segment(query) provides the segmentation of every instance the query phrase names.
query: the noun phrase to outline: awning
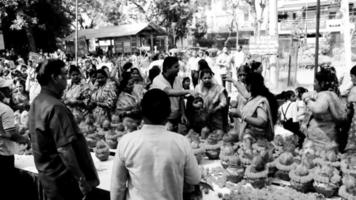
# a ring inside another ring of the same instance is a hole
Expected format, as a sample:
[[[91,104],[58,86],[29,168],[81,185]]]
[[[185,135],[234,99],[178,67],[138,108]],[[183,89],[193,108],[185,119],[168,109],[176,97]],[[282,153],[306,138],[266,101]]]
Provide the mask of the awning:
[[[87,29],[79,30],[78,33],[78,38],[83,37],[87,39],[91,39],[96,38],[94,39],[112,38],[136,35],[141,32],[155,32],[157,36],[158,35],[166,35],[166,31],[162,28],[152,23],[138,23],[134,24],[130,24],[117,26],[108,27],[104,27],[96,29]],[[65,40],[70,41],[74,40],[75,38],[75,32],[66,37]]]

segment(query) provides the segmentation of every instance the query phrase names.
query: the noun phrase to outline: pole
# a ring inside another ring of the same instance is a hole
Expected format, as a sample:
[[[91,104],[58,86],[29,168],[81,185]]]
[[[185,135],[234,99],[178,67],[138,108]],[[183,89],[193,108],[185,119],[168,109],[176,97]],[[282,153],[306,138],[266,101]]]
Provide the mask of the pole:
[[[279,46],[278,24],[278,9],[277,3],[278,5],[278,0],[269,0],[267,6],[268,6],[269,14],[268,16],[269,20],[269,28],[268,26],[269,34],[271,37],[275,39],[276,45]],[[269,57],[269,77],[270,87],[273,89],[278,89],[279,75],[279,65],[277,55],[278,54],[274,54]]]
[[[319,47],[319,37],[320,21],[320,0],[317,0],[317,6],[316,10],[317,8],[316,21],[316,35],[315,52],[315,61],[314,76],[314,78],[318,70],[318,63]]]
[[[341,82],[340,89],[341,95],[347,95],[349,90],[352,86],[353,85],[349,73],[352,67],[352,63],[351,56],[352,58],[351,47],[351,31],[349,15],[349,1],[347,0],[342,0],[341,5],[340,11],[342,12],[342,23],[344,27],[343,30],[343,35],[345,56],[344,59],[345,61],[343,67],[347,68],[346,69],[341,71],[343,71],[347,72],[343,79],[342,84]]]
[[[76,0],[75,4],[76,8],[75,7],[76,12],[75,10],[76,14],[75,12],[76,19],[76,23],[75,38],[75,57],[77,67],[78,65],[78,0]]]

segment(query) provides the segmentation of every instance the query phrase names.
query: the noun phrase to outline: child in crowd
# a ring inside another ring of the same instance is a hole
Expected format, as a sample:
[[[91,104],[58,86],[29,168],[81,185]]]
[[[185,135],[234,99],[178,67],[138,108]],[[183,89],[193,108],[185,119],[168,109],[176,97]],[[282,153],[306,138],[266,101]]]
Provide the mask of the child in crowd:
[[[296,100],[297,104],[297,118],[299,123],[301,123],[304,119],[306,110],[306,106],[303,100],[302,99],[302,95],[307,92],[309,91],[305,88],[301,87],[297,87],[296,89],[297,101]]]
[[[200,133],[202,129],[203,128],[207,125],[205,124],[206,120],[206,117],[204,107],[204,100],[199,96],[193,98],[187,102],[187,109],[186,114],[188,118],[190,126],[190,128],[194,130],[195,132]]]
[[[291,90],[284,92],[285,101],[280,107],[278,111],[279,115],[279,118],[281,123],[285,129],[291,131],[294,135],[298,136],[298,141],[300,147],[303,143],[305,136],[301,133],[300,129],[300,125],[298,119],[298,106],[297,101],[296,103],[297,98],[296,94]]]
[[[182,85],[183,89],[188,90],[190,89],[190,86],[191,82],[189,77],[184,77],[182,83]]]

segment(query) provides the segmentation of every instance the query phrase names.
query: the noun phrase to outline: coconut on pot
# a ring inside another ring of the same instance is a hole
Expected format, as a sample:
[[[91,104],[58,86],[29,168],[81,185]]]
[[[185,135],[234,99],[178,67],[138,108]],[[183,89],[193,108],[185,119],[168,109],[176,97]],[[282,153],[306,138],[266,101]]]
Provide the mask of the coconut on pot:
[[[287,181],[289,181],[290,180],[289,173],[295,166],[294,161],[294,157],[292,153],[290,152],[283,152],[275,161],[275,165],[278,170],[276,173],[276,176],[281,179]]]
[[[221,145],[219,142],[218,138],[219,136],[215,133],[211,133],[208,137],[204,145],[204,149],[205,147],[207,157],[212,160],[214,159],[218,159],[219,157]]]
[[[292,169],[289,173],[290,181],[292,187],[298,191],[305,192],[303,193],[308,192],[309,189],[312,188],[313,179],[314,177],[314,173],[313,169],[315,165],[314,165],[313,161],[306,156],[303,156],[301,164],[297,165],[296,168]]]
[[[267,181],[268,175],[268,169],[266,165],[268,160],[267,155],[256,155],[253,159],[251,165],[246,168],[245,172],[245,176],[248,182],[250,182],[252,186],[259,189],[265,186]]]
[[[334,195],[338,188],[341,180],[341,176],[339,175],[339,171],[334,167],[330,165],[325,165],[315,170],[316,173],[314,175],[314,181],[313,185],[316,191],[322,194],[326,197],[328,198]]]

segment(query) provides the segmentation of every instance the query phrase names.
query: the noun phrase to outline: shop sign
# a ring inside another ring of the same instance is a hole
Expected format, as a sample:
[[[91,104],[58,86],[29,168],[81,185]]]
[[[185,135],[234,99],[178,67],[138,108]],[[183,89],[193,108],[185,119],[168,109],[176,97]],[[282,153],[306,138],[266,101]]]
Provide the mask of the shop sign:
[[[278,50],[278,39],[277,37],[269,36],[260,36],[260,38],[255,39],[255,37],[251,37],[249,43],[249,53],[253,55],[270,55],[277,54]]]

